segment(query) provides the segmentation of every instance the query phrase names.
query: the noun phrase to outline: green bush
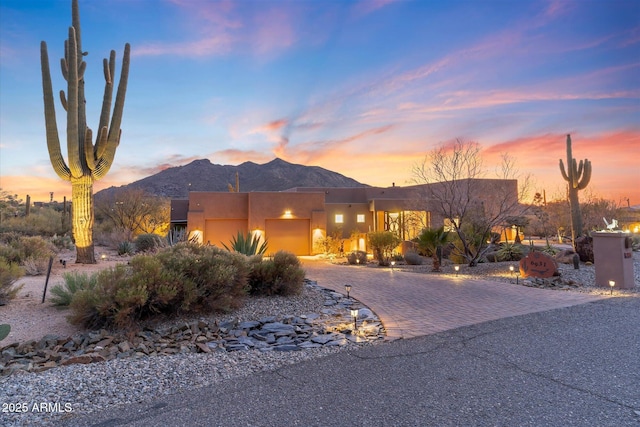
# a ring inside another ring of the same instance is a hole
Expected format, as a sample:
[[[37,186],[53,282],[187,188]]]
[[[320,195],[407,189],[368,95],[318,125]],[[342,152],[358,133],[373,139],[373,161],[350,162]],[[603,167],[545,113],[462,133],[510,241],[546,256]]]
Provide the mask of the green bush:
[[[135,246],[137,252],[149,252],[154,251],[163,246],[163,242],[160,236],[156,234],[150,233],[145,234],[141,234],[137,236],[134,242]]]
[[[375,258],[377,259],[380,266],[387,266],[391,263],[389,259],[394,249],[401,243],[401,239],[392,232],[388,231],[382,231],[378,232],[372,232],[368,233],[369,244],[373,250]]]
[[[23,285],[15,287],[14,284],[24,273],[23,269],[15,263],[10,262],[0,256],[0,305],[5,305],[10,300],[16,297],[17,293],[19,292]]]
[[[404,256],[404,258],[405,262],[409,265],[422,265],[424,260],[422,256],[415,252],[407,252]]]
[[[96,284],[97,274],[90,275],[86,273],[73,272],[63,273],[64,285],[57,284],[51,288],[52,297],[50,299],[53,304],[57,306],[69,306],[74,296],[78,291],[85,290],[90,290],[94,288]]]
[[[354,251],[347,255],[347,260],[348,264],[353,265],[359,264],[366,265],[368,260],[367,259],[367,253],[363,251]]]
[[[205,246],[192,243],[179,243],[156,254],[166,268],[178,274],[187,282],[183,284],[181,297],[183,309],[208,310],[217,310],[228,311],[241,305],[248,289],[249,264],[246,256],[221,249],[214,246]]]
[[[284,251],[278,251],[272,259],[252,262],[252,267],[249,279],[250,293],[253,295],[292,295],[299,294],[302,290],[305,273],[301,266],[299,259],[292,253]]]
[[[63,236],[54,235],[51,240],[51,241],[55,246],[56,248],[61,249],[72,249],[74,246],[72,238],[68,235],[61,235]]]

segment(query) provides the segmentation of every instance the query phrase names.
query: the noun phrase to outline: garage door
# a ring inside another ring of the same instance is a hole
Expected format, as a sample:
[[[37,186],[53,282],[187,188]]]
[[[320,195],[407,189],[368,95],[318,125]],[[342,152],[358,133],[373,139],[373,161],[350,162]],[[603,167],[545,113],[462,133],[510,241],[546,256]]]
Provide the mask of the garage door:
[[[310,220],[306,219],[277,219],[273,220],[266,220],[265,225],[265,235],[268,241],[268,253],[272,254],[280,250],[285,250],[293,253],[296,255],[310,255]]]
[[[206,220],[205,230],[205,234],[203,239],[203,243],[208,243],[223,248],[222,243],[223,243],[230,247],[230,242],[232,238],[237,236],[238,231],[246,234],[248,229],[247,220],[245,219],[222,219],[218,220]]]

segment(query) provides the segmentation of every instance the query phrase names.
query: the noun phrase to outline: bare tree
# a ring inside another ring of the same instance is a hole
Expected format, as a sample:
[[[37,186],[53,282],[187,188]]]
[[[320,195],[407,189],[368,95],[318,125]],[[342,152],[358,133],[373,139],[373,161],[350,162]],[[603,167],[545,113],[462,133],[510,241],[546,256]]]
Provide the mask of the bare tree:
[[[530,177],[524,175],[518,189],[518,172],[513,158],[506,154],[502,156],[502,163],[495,179],[486,179],[487,171],[483,165],[480,145],[475,142],[466,142],[456,139],[453,143],[439,146],[430,152],[420,165],[415,166],[413,172],[415,183],[426,184],[422,197],[426,206],[431,212],[433,217],[444,221],[448,231],[453,231],[458,238],[460,255],[468,262],[469,266],[475,266],[489,249],[488,241],[493,231],[502,229],[510,218],[523,215],[529,207],[518,202],[525,197],[529,187]]]
[[[149,233],[164,234],[168,232],[170,217],[170,203],[168,199],[151,195],[140,189],[127,189],[116,194],[115,196],[106,198],[96,203],[96,210],[99,218],[105,221],[109,221],[116,229],[127,232],[130,237],[145,233]]]

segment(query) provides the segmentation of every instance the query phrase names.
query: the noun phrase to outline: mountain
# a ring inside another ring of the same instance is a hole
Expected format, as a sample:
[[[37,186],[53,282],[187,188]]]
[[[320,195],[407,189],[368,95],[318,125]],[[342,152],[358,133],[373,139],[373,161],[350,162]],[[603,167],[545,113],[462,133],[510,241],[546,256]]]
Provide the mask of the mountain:
[[[338,173],[320,167],[295,164],[277,158],[262,165],[251,162],[246,162],[237,166],[212,164],[208,159],[195,160],[187,165],[169,168],[151,176],[147,177],[124,186],[107,188],[94,194],[96,198],[111,197],[118,192],[131,188],[142,189],[151,194],[171,198],[188,198],[188,191],[228,191],[228,184],[235,185],[237,171],[239,178],[240,192],[257,191],[280,191],[296,187],[361,187],[366,185]]]

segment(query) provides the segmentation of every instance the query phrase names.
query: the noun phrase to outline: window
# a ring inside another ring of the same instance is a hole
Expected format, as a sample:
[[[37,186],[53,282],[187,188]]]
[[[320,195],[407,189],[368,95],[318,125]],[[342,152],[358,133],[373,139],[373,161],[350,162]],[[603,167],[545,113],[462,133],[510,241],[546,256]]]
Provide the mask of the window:
[[[365,221],[365,215],[363,214],[357,214],[357,223],[364,223]]]
[[[336,214],[335,217],[335,223],[339,223],[340,224],[344,222],[343,218],[343,214]]]

